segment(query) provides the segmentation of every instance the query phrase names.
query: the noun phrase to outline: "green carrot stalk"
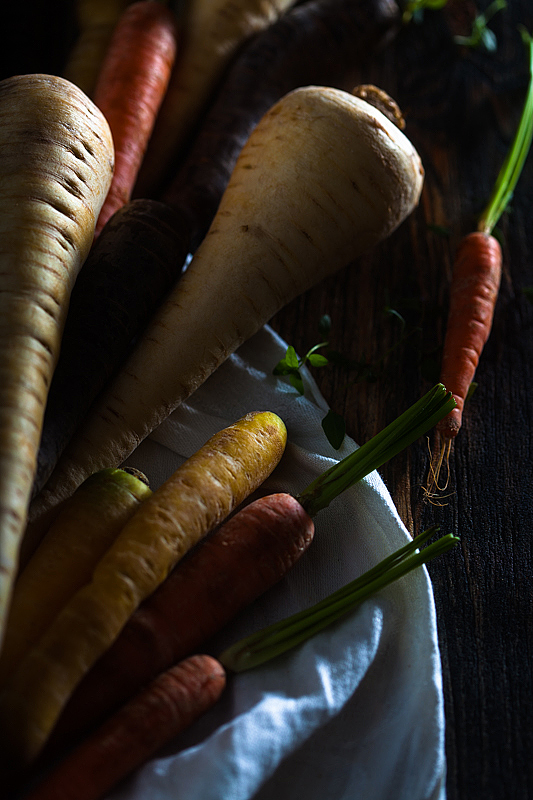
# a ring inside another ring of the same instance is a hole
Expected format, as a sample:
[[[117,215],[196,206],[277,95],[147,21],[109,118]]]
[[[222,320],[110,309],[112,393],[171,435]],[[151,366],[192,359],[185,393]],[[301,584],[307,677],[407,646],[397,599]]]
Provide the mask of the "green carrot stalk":
[[[235,672],[240,672],[260,666],[304,642],[354,609],[371,596],[428,561],[447,552],[459,542],[459,538],[449,533],[421,550],[419,546],[425,542],[439,529],[436,525],[419,534],[410,542],[396,551],[359,577],[313,606],[272,624],[238,641],[224,650],[219,659],[226,669]]]
[[[500,218],[509,205],[529,151],[533,135],[533,39],[526,30],[522,30],[522,38],[528,49],[529,67],[529,83],[526,97],[519,122],[513,141],[499,172],[492,192],[485,208],[480,217],[478,230],[490,235]]]
[[[331,501],[348,488],[371,472],[377,469],[429,430],[455,407],[455,400],[442,384],[437,384],[417,402],[379,433],[355,451],[326,471],[301,492],[296,498],[312,518],[319,511],[328,506]]]

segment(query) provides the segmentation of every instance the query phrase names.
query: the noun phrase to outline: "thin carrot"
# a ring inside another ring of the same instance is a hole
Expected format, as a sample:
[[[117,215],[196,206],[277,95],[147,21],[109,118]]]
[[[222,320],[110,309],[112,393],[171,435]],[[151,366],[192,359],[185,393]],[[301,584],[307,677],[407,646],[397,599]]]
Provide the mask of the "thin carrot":
[[[5,634],[4,644],[0,657],[0,686],[23,656],[38,639],[73,594],[90,580],[95,565],[139,506],[152,493],[144,476],[121,469],[100,470],[88,478],[66,502],[32,558],[22,571],[15,584]]]
[[[215,434],[205,445],[179,467],[139,508],[95,567],[91,581],[72,597],[6,683],[0,695],[0,735],[6,770],[15,770],[32,762],[40,751],[72,691],[95,661],[113,642],[139,604],[160,585],[172,568],[194,544],[211,530],[264,481],[280,460],[285,447],[287,432],[281,419],[271,412],[253,412]]]
[[[112,183],[97,222],[95,236],[99,235],[104,225],[116,210],[128,202],[162,101],[165,94],[176,55],[178,34],[175,13],[161,3],[150,0],[140,0],[128,6],[117,22],[99,73],[93,96],[94,101],[104,114],[110,126],[115,146],[115,170]]]
[[[77,38],[67,58],[63,73],[64,77],[79,87],[88,97],[92,97],[98,74],[113,32],[114,27],[131,0],[76,0]]]
[[[520,121],[510,149],[498,175],[492,194],[480,218],[477,231],[469,234],[462,239],[457,250],[453,268],[446,333],[443,348],[441,380],[454,395],[457,405],[453,412],[439,423],[436,429],[442,441],[441,450],[451,443],[461,428],[464,405],[482,353],[491,331],[500,285],[502,269],[502,251],[499,242],[493,235],[494,228],[509,203],[528,153],[533,135],[533,39],[524,32],[524,40],[529,50],[529,65],[530,81]]]
[[[290,300],[349,263],[392,233],[416,206],[423,182],[423,171],[417,151],[402,131],[368,101],[329,87],[304,87],[291,92],[274,105],[255,128],[240,155],[209,231],[177,285],[167,296],[114,381],[100,397],[63,454],[43,491],[33,500],[31,517],[34,521],[72,491],[94,469],[121,463],[129,453],[217,368],[240,344],[252,335]]]
[[[48,389],[58,356],[72,286],[90,248],[96,219],[111,181],[113,166],[113,144],[108,124],[99,109],[72,83],[55,76],[29,74],[6,79],[0,83],[0,480],[0,636],[1,640],[27,512]]]
[[[34,788],[24,795],[25,800],[100,800],[119,782],[144,763],[164,745],[179,735],[217,702],[225,687],[225,671],[216,659],[207,655],[193,655],[157,677],[150,685],[131,700],[62,761]]]
[[[264,496],[244,507],[183,559],[156,591],[146,599],[126,625],[114,644],[99,660],[79,685],[66,706],[48,743],[48,758],[105,716],[158,673],[175,661],[205,646],[206,641],[238,612],[282,577],[311,542],[314,528],[313,517],[352,485],[380,466],[425,433],[455,404],[443,386],[437,386],[374,437],[293,497],[285,492]]]
[[[172,169],[181,149],[186,145],[225,70],[242,44],[259,31],[267,27],[296,0],[187,0],[180,21],[182,36],[179,55],[170,79],[168,90],[161,107],[140,173],[135,195],[145,197],[158,196],[158,192],[167,172]]]

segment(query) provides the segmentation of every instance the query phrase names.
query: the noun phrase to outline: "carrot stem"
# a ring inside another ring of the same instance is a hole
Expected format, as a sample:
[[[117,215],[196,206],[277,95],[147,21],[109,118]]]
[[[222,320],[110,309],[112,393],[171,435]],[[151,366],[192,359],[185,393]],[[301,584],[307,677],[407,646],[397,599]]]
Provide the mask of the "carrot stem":
[[[234,672],[241,672],[261,665],[302,643],[346,614],[374,594],[428,561],[447,552],[460,541],[454,534],[448,534],[419,551],[419,546],[426,541],[438,530],[438,526],[432,526],[418,535],[410,542],[397,550],[359,577],[311,607],[264,628],[240,640],[226,649],[218,658],[225,668]]]
[[[311,517],[326,507],[341,493],[392,458],[429,430],[455,407],[456,403],[452,396],[442,384],[437,384],[418,401],[374,437],[321,475],[310,484],[296,497]]]
[[[525,101],[520,120],[512,143],[498,175],[491,195],[479,221],[478,230],[487,234],[491,234],[499,219],[506,209],[513,195],[515,187],[528,154],[533,136],[533,39],[526,30],[522,30],[522,38],[528,49],[529,61],[529,83]]]

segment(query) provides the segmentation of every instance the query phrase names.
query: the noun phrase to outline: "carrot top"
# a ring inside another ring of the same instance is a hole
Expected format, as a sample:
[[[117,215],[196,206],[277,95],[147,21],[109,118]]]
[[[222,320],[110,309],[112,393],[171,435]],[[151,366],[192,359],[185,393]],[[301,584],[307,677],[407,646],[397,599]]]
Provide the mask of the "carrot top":
[[[438,526],[433,526],[414,537],[412,541],[398,549],[362,575],[311,607],[264,628],[238,641],[226,649],[218,658],[225,668],[234,672],[240,672],[254,668],[265,663],[302,643],[353,609],[381,589],[437,556],[447,552],[459,542],[459,538],[451,534],[446,534],[420,551],[419,547],[438,531]]]
[[[379,433],[317,478],[296,497],[310,516],[314,516],[317,512],[326,507],[341,493],[374,470],[378,468],[404,449],[429,430],[456,406],[456,402],[442,384],[437,384],[418,401]]]
[[[522,112],[514,139],[499,172],[492,192],[486,206],[479,219],[478,230],[487,234],[491,234],[512,198],[516,184],[519,178],[530,148],[533,135],[533,38],[525,29],[521,29],[522,38],[528,49],[529,65],[529,84]]]

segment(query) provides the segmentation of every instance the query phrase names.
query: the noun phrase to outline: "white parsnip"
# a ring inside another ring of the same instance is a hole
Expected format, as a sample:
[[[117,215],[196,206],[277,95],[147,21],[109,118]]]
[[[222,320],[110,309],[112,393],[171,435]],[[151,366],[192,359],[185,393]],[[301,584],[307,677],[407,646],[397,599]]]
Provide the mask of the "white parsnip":
[[[296,296],[348,264],[393,232],[417,205],[423,182],[423,169],[417,152],[403,132],[380,111],[359,97],[336,89],[310,86],[293,91],[280,100],[260,121],[241,153],[211,228],[185,273],[155,317],[120,374],[92,411],[31,508],[34,526],[91,473],[104,466],[118,465],[244,341]]]
[[[226,69],[242,45],[255,34],[266,28],[295,3],[295,0],[187,0],[181,19],[181,35],[179,52],[165,97],[140,171],[136,196],[148,196],[158,189],[172,168],[174,158],[187,143]]]
[[[30,496],[48,388],[59,352],[60,342],[72,286],[92,243],[96,219],[111,182],[114,159],[113,141],[107,122],[95,105],[73,84],[55,76],[28,74],[6,79],[0,83],[0,639],[3,631]]]

